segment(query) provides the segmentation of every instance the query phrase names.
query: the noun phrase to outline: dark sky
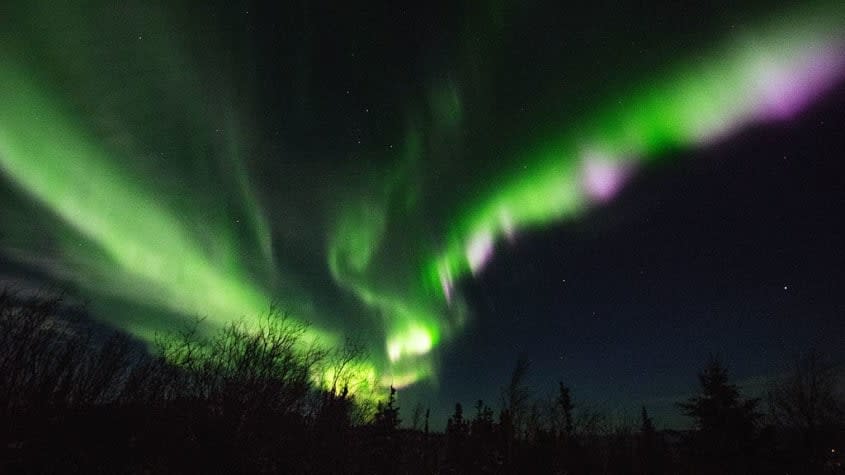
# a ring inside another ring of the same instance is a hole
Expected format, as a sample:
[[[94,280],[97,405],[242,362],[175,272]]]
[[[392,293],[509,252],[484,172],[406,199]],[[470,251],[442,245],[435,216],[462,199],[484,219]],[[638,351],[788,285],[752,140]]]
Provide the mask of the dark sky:
[[[402,386],[399,403],[408,410],[418,401],[432,408],[437,427],[458,400],[469,406],[479,398],[498,406],[500,390],[520,354],[531,360],[538,397],[564,382],[573,388],[577,404],[595,404],[610,412],[632,414],[644,403],[666,427],[684,425],[672,404],[695,390],[695,374],[712,352],[724,358],[736,380],[754,392],[783,370],[795,352],[816,348],[845,363],[845,259],[842,211],[845,201],[845,44],[842,6],[830,1],[774,10],[767,3],[657,2],[590,2],[574,7],[557,1],[491,2],[93,2],[84,9],[69,2],[9,2],[0,9],[0,53],[7,63],[0,77],[0,158],[0,280],[28,286],[58,285],[87,300],[95,318],[144,338],[200,312],[216,324],[256,311],[270,299],[314,325],[326,342],[351,334],[365,340],[378,374]]]

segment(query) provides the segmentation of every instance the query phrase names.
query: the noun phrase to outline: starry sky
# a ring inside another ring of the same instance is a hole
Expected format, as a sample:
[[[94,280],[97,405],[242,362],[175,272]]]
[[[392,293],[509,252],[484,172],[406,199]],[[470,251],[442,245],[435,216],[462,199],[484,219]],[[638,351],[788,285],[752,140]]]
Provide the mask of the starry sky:
[[[845,9],[839,2],[803,2],[774,9],[765,2],[691,6],[659,1],[646,10],[634,2],[594,2],[574,8],[554,1],[410,2],[120,2],[10,1],[0,9],[0,280],[24,287],[58,286],[87,301],[92,317],[148,341],[201,315],[209,332],[233,320],[255,321],[272,303],[311,325],[307,338],[332,347],[351,337],[364,342],[369,354],[354,365],[361,397],[397,385],[405,407],[422,400],[441,420],[456,400],[496,402],[518,355],[529,357],[538,394],[565,380],[583,400],[623,413],[647,404],[665,426],[681,425],[671,404],[694,389],[695,373],[710,353],[722,354],[739,382],[753,389],[781,370],[793,352],[815,347],[843,362],[845,255],[843,251],[845,63]]]

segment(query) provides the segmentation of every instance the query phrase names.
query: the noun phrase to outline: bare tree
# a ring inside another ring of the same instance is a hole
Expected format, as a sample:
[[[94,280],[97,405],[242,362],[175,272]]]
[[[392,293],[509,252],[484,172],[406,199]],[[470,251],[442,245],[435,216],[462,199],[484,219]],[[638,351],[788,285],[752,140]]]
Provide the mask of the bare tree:
[[[559,411],[558,424],[560,433],[566,438],[572,437],[574,428],[573,419],[573,415],[574,405],[572,401],[570,388],[559,382],[559,390],[558,395],[555,401],[555,409]]]
[[[532,393],[527,381],[530,374],[531,365],[530,361],[524,355],[520,355],[517,360],[508,383],[502,390],[502,404],[504,409],[508,411],[513,425],[514,431],[517,436],[521,435],[527,414]]]
[[[771,414],[778,424],[799,429],[803,431],[813,431],[821,425],[842,420],[843,412],[841,395],[837,394],[838,379],[834,367],[824,355],[812,349],[807,354],[795,356],[792,371],[786,377],[776,382],[771,389],[769,395]]]
[[[841,431],[845,420],[845,405],[841,394],[837,393],[839,383],[835,367],[826,356],[816,350],[811,350],[805,354],[795,356],[791,373],[773,384],[768,397],[771,416],[775,425],[782,427],[799,439],[793,446],[805,448],[801,456],[810,464],[820,463],[827,448],[825,441],[837,431]]]
[[[411,422],[411,426],[412,430],[419,430],[424,410],[422,404],[418,401],[412,412]]]
[[[370,383],[366,379],[367,375],[359,374],[356,363],[364,361],[368,356],[367,349],[359,338],[347,337],[343,344],[327,352],[321,363],[320,371],[328,379],[322,382],[327,385],[327,390],[334,394],[339,394],[344,388],[354,395],[358,390],[366,390],[365,386]]]

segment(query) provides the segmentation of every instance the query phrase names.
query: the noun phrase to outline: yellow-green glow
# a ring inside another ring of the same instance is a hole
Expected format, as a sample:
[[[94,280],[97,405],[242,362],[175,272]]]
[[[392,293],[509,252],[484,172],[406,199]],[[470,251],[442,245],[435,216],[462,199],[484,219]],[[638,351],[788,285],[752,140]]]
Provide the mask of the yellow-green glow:
[[[435,342],[432,336],[432,332],[412,320],[410,326],[403,332],[393,334],[388,337],[387,346],[388,356],[391,362],[399,361],[403,356],[408,355],[413,356],[426,354],[431,350]]]

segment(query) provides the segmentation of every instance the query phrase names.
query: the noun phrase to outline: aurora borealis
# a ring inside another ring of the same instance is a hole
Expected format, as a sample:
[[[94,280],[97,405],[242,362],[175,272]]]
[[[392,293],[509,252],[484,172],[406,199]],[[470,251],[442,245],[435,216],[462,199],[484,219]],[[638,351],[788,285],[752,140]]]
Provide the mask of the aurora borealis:
[[[662,156],[667,150],[704,145],[756,122],[790,118],[842,76],[845,60],[843,56],[843,39],[837,34],[842,25],[836,21],[827,26],[818,21],[803,27],[799,16],[777,25],[770,25],[767,36],[727,48],[709,64],[689,66],[636,91],[632,96],[605,110],[586,120],[588,126],[552,139],[528,153],[534,172],[520,175],[497,186],[489,199],[469,213],[452,242],[433,267],[447,297],[451,294],[452,282],[467,271],[477,274],[491,255],[494,241],[519,229],[575,217],[591,204],[605,202],[613,198],[633,169],[642,163]]]
[[[388,42],[400,27],[372,25],[373,47],[356,35],[328,37],[318,7],[290,6],[277,12],[254,4],[166,7],[164,2],[94,3],[87,9],[69,3],[12,1],[0,14],[0,253],[11,270],[5,274],[72,287],[89,300],[95,317],[146,340],[199,314],[213,327],[238,318],[259,318],[272,303],[311,325],[309,338],[332,347],[349,335],[363,339],[370,353],[358,372],[376,387],[438,381],[439,352],[461,336],[477,306],[463,295],[462,284],[481,275],[498,250],[534,231],[576,221],[617,200],[628,181],[678,153],[726,141],[750,127],[790,121],[839,85],[845,74],[845,9],[839,1],[771,10],[749,8],[738,29],[701,26],[700,38],[651,57],[634,71],[604,48],[604,63],[573,73],[576,83],[521,78],[508,53],[497,57],[498,47],[516,44],[531,15],[504,1],[458,8],[442,30]],[[352,86],[324,73],[360,61],[366,65]],[[394,69],[372,51],[391,56],[394,47],[411,67]],[[592,57],[591,51],[559,59],[568,68]],[[595,69],[620,72],[613,76],[589,80]],[[419,40],[417,52],[406,46]]]

